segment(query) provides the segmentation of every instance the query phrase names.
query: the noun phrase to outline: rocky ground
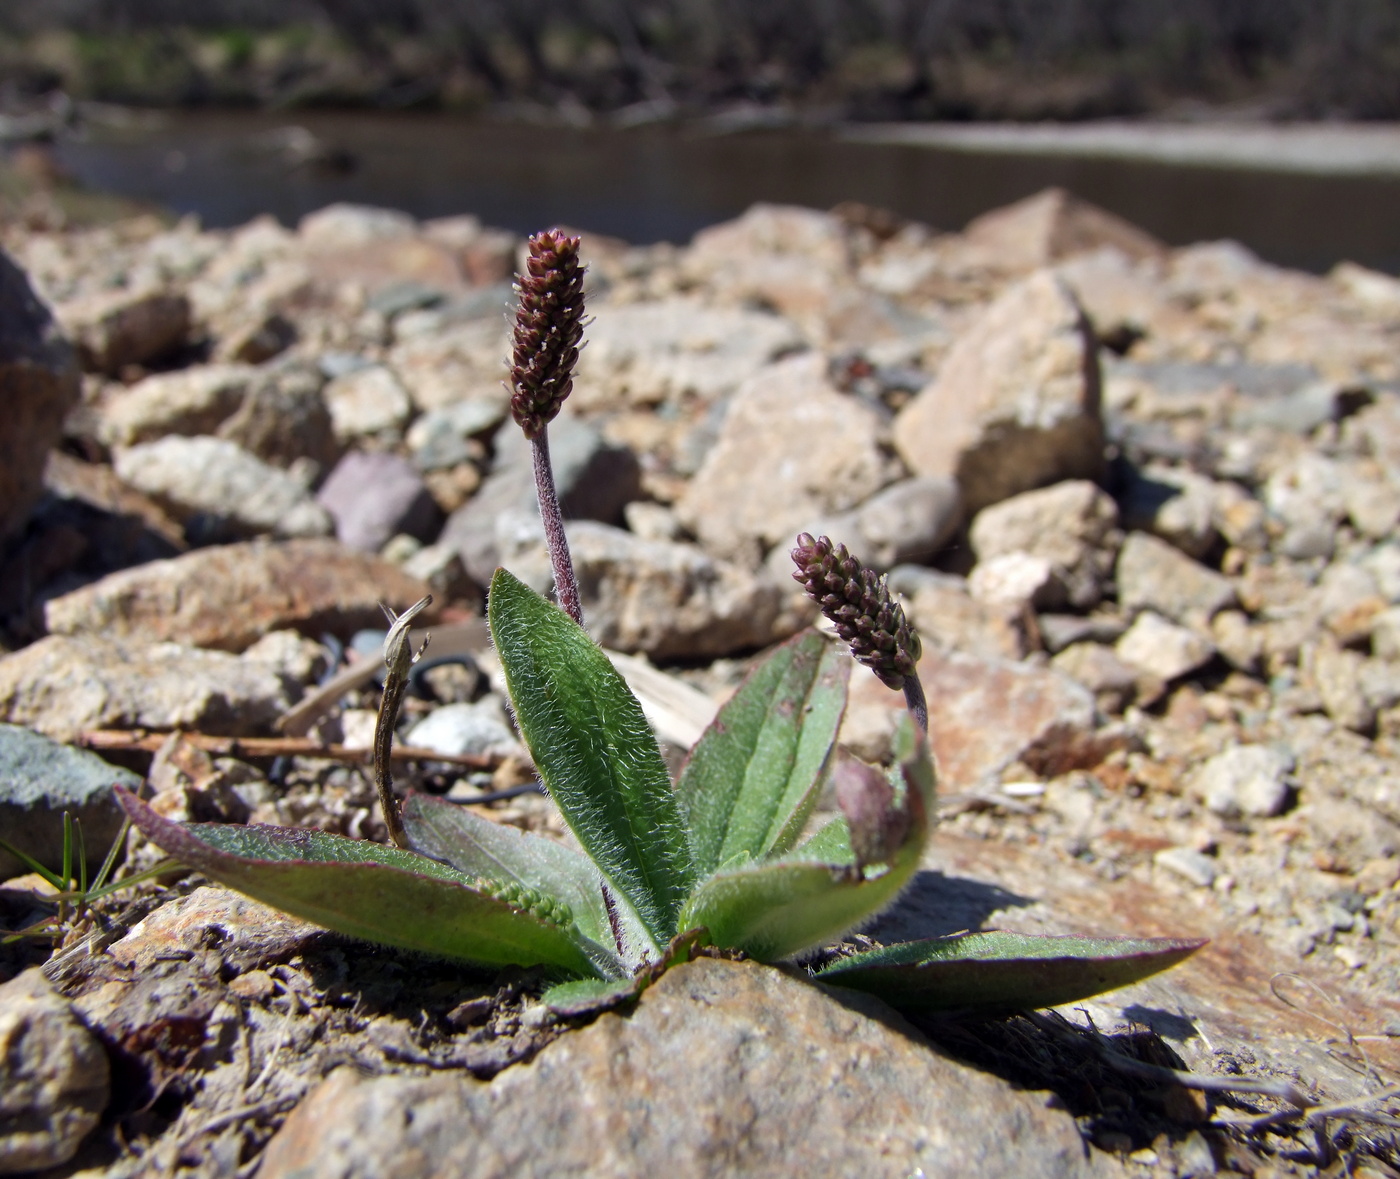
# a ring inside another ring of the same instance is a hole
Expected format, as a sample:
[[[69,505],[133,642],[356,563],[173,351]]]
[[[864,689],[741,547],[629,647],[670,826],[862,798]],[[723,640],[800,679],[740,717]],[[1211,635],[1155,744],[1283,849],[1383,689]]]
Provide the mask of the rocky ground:
[[[785,557],[798,530],[825,531],[886,571],[919,630],[943,800],[926,872],[871,936],[923,936],[980,928],[1212,936],[1211,946],[1170,974],[1047,1019],[921,1028],[767,968],[707,960],[673,972],[627,1016],[561,1022],[542,1007],[531,975],[480,976],[331,936],[175,871],[64,920],[58,949],[31,939],[0,950],[0,1053],[30,1105],[23,1133],[0,1095],[0,1172],[241,1175],[458,1174],[864,1174],[1395,1175],[1400,1010],[1400,279],[1344,264],[1324,278],[1275,269],[1228,241],[1174,249],[1062,193],[1048,192],[947,235],[872,209],[759,207],[677,249],[585,236],[592,324],[574,394],[551,435],[590,630],[619,660],[676,760],[760,651],[811,621]],[[80,815],[95,860],[118,833],[109,784],[145,782],[169,817],[290,823],[383,838],[363,760],[377,704],[378,607],[435,593],[434,641],[404,712],[400,778],[532,829],[559,831],[509,723],[480,617],[483,586],[498,563],[543,589],[549,579],[523,441],[502,425],[510,279],[522,243],[469,217],[422,223],[389,211],[332,206],[289,230],[265,220],[223,233],[141,217],[74,231],[35,208],[5,227],[0,293],[0,525],[8,539],[0,588],[0,814],[5,838],[57,867],[64,808]],[[1124,1073],[1122,1054],[1203,1074],[1292,1081],[1321,1112],[1300,1120],[1270,1096],[1201,1092]],[[862,757],[886,758],[899,698],[858,670],[842,740]],[[0,857],[0,918],[15,930],[47,913],[42,881]],[[159,858],[133,840],[124,872]]]

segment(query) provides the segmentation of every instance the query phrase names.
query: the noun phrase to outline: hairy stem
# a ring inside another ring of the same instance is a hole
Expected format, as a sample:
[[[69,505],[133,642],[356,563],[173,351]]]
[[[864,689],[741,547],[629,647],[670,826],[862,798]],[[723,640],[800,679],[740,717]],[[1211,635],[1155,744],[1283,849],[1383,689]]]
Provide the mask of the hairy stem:
[[[923,734],[927,735],[929,726],[927,698],[918,674],[905,675],[903,687],[907,708]]]
[[[559,605],[579,625],[583,624],[580,596],[560,509],[550,457],[546,425],[532,438],[532,448],[537,496],[551,562]]]

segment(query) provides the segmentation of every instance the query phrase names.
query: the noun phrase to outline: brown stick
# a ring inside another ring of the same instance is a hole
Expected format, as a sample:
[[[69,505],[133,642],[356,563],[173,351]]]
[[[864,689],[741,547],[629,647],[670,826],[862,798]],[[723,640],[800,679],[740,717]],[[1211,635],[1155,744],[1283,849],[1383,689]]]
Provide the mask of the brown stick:
[[[183,739],[212,755],[245,758],[269,758],[281,756],[301,756],[354,763],[371,764],[374,753],[373,748],[353,748],[337,744],[326,744],[307,738],[239,738],[191,732],[182,734]],[[157,752],[169,737],[169,733],[141,729],[113,730],[88,730],[78,735],[75,745],[94,750]],[[448,754],[417,747],[395,746],[389,755],[393,760],[405,762],[434,761],[476,770],[493,770],[503,763],[502,756],[487,754]]]

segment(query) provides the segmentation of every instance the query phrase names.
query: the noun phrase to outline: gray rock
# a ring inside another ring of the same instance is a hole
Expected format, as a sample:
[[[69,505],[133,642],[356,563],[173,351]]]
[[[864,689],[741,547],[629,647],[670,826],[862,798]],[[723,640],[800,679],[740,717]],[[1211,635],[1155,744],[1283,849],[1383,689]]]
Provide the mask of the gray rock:
[[[58,310],[60,319],[76,346],[84,370],[116,375],[128,365],[143,365],[165,358],[185,343],[191,323],[191,307],[186,296],[157,287],[140,287],[91,295],[62,305]]]
[[[333,531],[331,516],[314,501],[305,485],[293,475],[261,461],[230,440],[203,436],[188,438],[174,435],[114,452],[114,467],[120,479],[159,502],[201,539],[229,539],[266,532],[284,536],[320,536]]]
[[[1305,663],[1305,668],[1309,673],[1327,714],[1338,724],[1355,732],[1366,734],[1374,730],[1377,718],[1376,706],[1367,698],[1363,677],[1366,661],[1358,652],[1339,648],[1329,641],[1315,645]]]
[[[476,457],[470,440],[494,430],[507,417],[507,405],[503,398],[474,398],[450,404],[422,415],[410,426],[405,439],[415,466],[423,472],[452,467]]]
[[[644,540],[624,531],[584,520],[568,527],[569,542],[579,582],[588,629],[602,645],[625,652],[643,652],[653,659],[709,658],[765,647],[795,631],[807,618],[791,604],[802,599],[796,588],[717,560],[692,544]]]
[[[327,251],[353,248],[385,240],[399,240],[414,237],[418,231],[417,223],[413,217],[398,210],[343,202],[337,202],[305,215],[298,224],[297,234],[308,246]]]
[[[1381,544],[1374,549],[1362,559],[1362,565],[1371,574],[1381,595],[1391,604],[1400,604],[1400,545],[1392,544]]]
[[[350,548],[368,552],[378,551],[392,536],[403,533],[425,542],[434,539],[441,524],[441,514],[418,472],[410,462],[392,453],[351,451],[342,458],[316,494],[316,502],[334,518],[337,538]]]
[[[61,438],[64,417],[78,402],[80,394],[79,375],[72,350],[62,338],[50,312],[36,296],[23,272],[0,250],[0,402],[4,407],[0,419],[0,541],[21,528],[42,492],[44,467],[48,452]]]
[[[1263,636],[1260,630],[1252,626],[1247,615],[1238,610],[1223,610],[1211,619],[1211,637],[1221,655],[1236,669],[1248,674],[1257,673],[1264,647]]]
[[[401,567],[405,574],[424,583],[438,600],[445,601],[463,598],[475,598],[478,602],[482,593],[467,575],[459,553],[451,545],[439,543],[424,546],[402,561]]]
[[[365,1078],[350,1069],[339,1070],[304,1100],[267,1147],[259,1174],[265,1179],[343,1179],[364,1174],[432,1173],[485,1179],[577,1175],[638,1179],[660,1173],[680,1179],[725,1175],[839,1177],[1011,1175],[1047,1179],[1111,1173],[1088,1156],[1072,1119],[1040,1094],[1025,1092],[940,1054],[887,1008],[849,992],[825,991],[766,966],[702,959],[670,970],[626,1017],[610,1014],[549,1044],[533,1061],[505,1071],[488,1084],[450,1075]]]
[[[503,756],[522,756],[523,749],[508,719],[501,698],[493,694],[473,703],[452,703],[435,708],[430,714],[411,728],[404,738],[405,744],[450,755],[473,754],[493,754]]]
[[[217,435],[236,443],[255,456],[278,467],[290,467],[294,462],[311,460],[324,470],[334,463],[340,452],[340,445],[334,436],[330,414],[321,396],[325,379],[318,366],[307,362],[293,362],[258,370],[259,378],[248,390],[237,410],[218,426]]]
[[[364,436],[398,438],[411,415],[413,408],[409,395],[392,370],[382,365],[371,365],[332,379],[321,392],[330,414],[334,433],[343,442]]]
[[[1221,538],[1217,527],[1218,501],[1232,494],[1223,490],[1227,486],[1244,495],[1236,485],[1219,484],[1190,470],[1153,465],[1135,474],[1122,495],[1123,524],[1128,529],[1149,532],[1168,542],[1194,559],[1203,558]]]
[[[81,822],[90,869],[98,867],[119,832],[123,817],[110,791],[114,783],[135,790],[142,784],[139,776],[105,762],[94,753],[62,745],[30,729],[14,725],[0,724],[0,829],[7,841],[55,871],[62,864],[63,830],[62,815],[66,811]],[[0,849],[0,881],[25,870],[21,861]]]
[[[1264,426],[1294,435],[1307,435],[1324,423],[1341,420],[1347,414],[1360,408],[1353,388],[1333,381],[1313,381],[1275,397],[1237,400],[1231,414],[1231,425],[1237,429],[1247,429],[1254,426]]]
[[[983,602],[1010,607],[1017,611],[1062,608],[1066,603],[1065,589],[1053,564],[1046,558],[1021,551],[1012,551],[979,562],[968,577],[967,588],[973,597]]]
[[[1121,618],[1104,615],[1090,616],[1047,613],[1039,615],[1037,622],[1045,649],[1054,654],[1076,643],[1089,642],[1112,645],[1124,632],[1128,626]]]
[[[1077,608],[1086,609],[1098,603],[1122,539],[1117,527],[1118,515],[1113,499],[1092,483],[1079,479],[1015,496],[981,511],[972,523],[968,536],[980,562],[1020,551],[1049,561],[1066,602]]]
[[[970,514],[1022,492],[1067,479],[1093,479],[1102,472],[1104,435],[1100,411],[1100,379],[1094,337],[1073,297],[1050,271],[1041,271],[1009,288],[962,334],[945,357],[937,378],[901,411],[894,426],[895,447],[913,472],[927,477],[956,477]]]
[[[1218,867],[1215,861],[1200,851],[1187,847],[1170,847],[1157,852],[1154,859],[1157,864],[1198,887],[1209,888],[1218,874]]]
[[[250,365],[218,364],[152,375],[108,398],[101,410],[98,435],[111,446],[127,446],[156,439],[169,434],[196,435],[211,434],[240,407],[258,372]]]
[[[468,502],[451,514],[438,539],[459,551],[469,576],[480,585],[487,585],[503,554],[501,529],[513,521],[538,520],[530,446],[518,430],[505,431],[498,443],[496,467]],[[549,440],[557,490],[566,520],[595,519],[609,524],[619,521],[625,504],[639,495],[640,466],[630,449],[607,445],[598,429],[566,414],[550,424]]]
[[[1111,647],[1097,642],[1078,642],[1067,647],[1058,653],[1051,662],[1052,668],[1069,676],[1092,692],[1099,707],[1107,713],[1121,713],[1137,693],[1142,670],[1120,658]]]
[[[1206,621],[1217,612],[1236,603],[1235,591],[1229,579],[1191,559],[1166,541],[1135,531],[1126,538],[1118,557],[1116,573],[1119,604],[1126,611],[1152,610],[1177,621],[1188,622]]]
[[[0,720],[37,730],[59,741],[72,740],[83,731],[102,728],[191,729],[208,733],[246,736],[266,731],[291,702],[283,679],[265,662],[169,643],[142,645],[89,636],[75,637],[51,635],[0,659]]]
[[[79,1021],[70,1003],[55,992],[37,967],[0,986],[0,1174],[40,1171],[70,1161],[85,1138],[97,1125],[110,1098],[110,1070],[107,1056],[95,1036]]]
[[[1373,618],[1371,626],[1372,653],[1376,658],[1391,661],[1400,661],[1400,607],[1390,607]]]
[[[853,548],[858,542],[861,559],[876,570],[883,571],[903,562],[929,560],[953,537],[963,518],[962,497],[956,481],[945,478],[912,478],[895,483],[878,492],[856,510],[855,524],[858,535],[847,546]]]
[[[838,392],[829,382],[821,356],[804,355],[778,362],[752,378],[733,396],[716,442],[676,506],[677,515],[709,552],[756,568],[765,550],[777,544],[790,545],[797,531],[811,520],[856,508],[889,481],[890,468],[881,448],[882,422],[877,411]]]
[[[1191,787],[1213,813],[1230,819],[1245,815],[1255,817],[1272,817],[1283,813],[1291,796],[1289,776],[1295,766],[1292,754],[1276,746],[1256,745],[1232,746],[1209,759],[1193,776]]]
[[[1215,656],[1215,648],[1211,640],[1196,632],[1168,621],[1156,613],[1144,610],[1115,645],[1115,651],[1119,658],[1163,681],[1172,681],[1202,667]]]

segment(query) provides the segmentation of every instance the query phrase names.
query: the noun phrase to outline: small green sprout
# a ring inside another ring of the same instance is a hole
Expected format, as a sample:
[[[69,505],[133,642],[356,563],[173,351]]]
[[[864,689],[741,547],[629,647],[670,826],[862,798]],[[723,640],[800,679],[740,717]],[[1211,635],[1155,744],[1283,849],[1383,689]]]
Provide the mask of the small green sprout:
[[[569,392],[583,326],[578,240],[554,231],[531,238],[528,274],[521,278],[512,372],[514,416],[534,445],[535,472],[560,607],[500,568],[489,589],[488,620],[517,722],[545,786],[582,850],[500,825],[443,799],[413,793],[400,812],[386,769],[398,698],[392,691],[411,663],[406,624],[421,605],[396,620],[385,644],[389,676],[376,739],[376,780],[394,847],[305,829],[171,823],[125,792],[118,794],[137,828],[182,862],[255,898],[343,933],[484,966],[544,967],[556,979],[545,1000],[560,1013],[582,1012],[631,998],[672,965],[704,950],[772,962],[801,956],[837,941],[894,902],[919,866],[927,840],[936,779],[926,740],[928,714],[917,672],[919,640],[882,580],[828,538],[798,537],[797,575],[836,624],[845,647],[812,629],[781,645],[751,673],[696,744],[674,784],[638,700],[585,630],[549,465],[546,427]],[[823,981],[875,992],[906,1008],[989,1013],[1061,1004],[1132,982],[1178,963],[1201,946],[1195,940],[1039,937],[991,932],[925,939],[838,958],[816,973]],[[912,715],[899,726],[893,767],[888,771],[832,755],[845,706],[852,654],[907,699]],[[815,803],[830,778],[841,814],[808,834]]]

